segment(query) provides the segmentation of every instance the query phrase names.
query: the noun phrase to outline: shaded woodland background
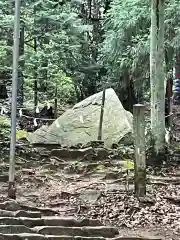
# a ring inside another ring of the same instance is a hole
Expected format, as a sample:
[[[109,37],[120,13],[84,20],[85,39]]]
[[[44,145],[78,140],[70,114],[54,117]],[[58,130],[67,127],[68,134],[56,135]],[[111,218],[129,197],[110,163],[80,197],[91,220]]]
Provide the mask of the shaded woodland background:
[[[128,0],[124,1],[120,0],[73,0],[61,1],[53,0],[37,1],[22,1],[21,14],[20,48],[18,100],[20,107],[25,101],[36,106],[38,102],[42,102],[48,100],[52,100],[57,96],[59,103],[75,103],[95,93],[103,88],[105,84],[114,88],[124,106],[128,110],[132,110],[132,105],[138,102],[149,101],[149,40],[150,18],[150,3],[144,0]],[[11,84],[14,8],[11,1],[6,1],[0,0],[0,31],[1,35],[0,42],[0,76],[1,90],[3,90],[3,84],[9,86],[9,91]],[[175,77],[180,78],[180,54],[179,47],[180,35],[178,26],[180,17],[180,6],[179,1],[173,1],[169,0],[165,10],[165,25],[166,29],[165,38],[165,46],[166,74],[167,78],[172,77],[173,68],[175,67]],[[5,94],[1,91],[1,99]]]

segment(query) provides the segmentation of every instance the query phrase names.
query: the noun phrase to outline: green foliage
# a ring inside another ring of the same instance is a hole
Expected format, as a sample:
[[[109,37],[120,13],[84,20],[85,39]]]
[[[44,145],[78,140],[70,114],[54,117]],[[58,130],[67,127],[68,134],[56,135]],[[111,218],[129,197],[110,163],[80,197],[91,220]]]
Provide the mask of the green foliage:
[[[134,170],[134,162],[130,159],[125,159],[124,167],[128,170]]]
[[[55,89],[57,88],[58,96],[60,101],[75,101],[75,90],[79,91],[81,81],[74,80],[75,74],[82,62],[82,58],[84,58],[84,53],[81,53],[82,46],[86,43],[85,35],[92,30],[91,26],[84,23],[78,14],[79,10],[78,10],[80,2],[76,3],[69,1],[62,5],[57,5],[57,0],[34,1],[32,0],[21,3],[21,33],[24,28],[24,40],[20,41],[20,48],[24,46],[24,52],[20,57],[20,68],[23,73],[25,82],[24,89],[25,99],[32,101],[34,97],[34,80],[36,79],[38,84],[37,89],[39,97],[39,101],[44,101],[50,98],[54,98]],[[2,6],[0,13],[0,29],[1,33],[0,62],[0,73],[6,69],[12,70],[12,46],[13,42],[12,35],[14,15],[14,11],[12,9],[12,3],[0,0],[0,6]],[[42,91],[46,94],[41,94]]]
[[[105,33],[104,35],[105,39],[102,46],[101,53],[104,59],[104,63],[107,67],[109,75],[113,82],[117,82],[119,86],[123,88],[127,86],[127,79],[126,77],[127,73],[131,75],[134,82],[135,87],[139,92],[142,87],[148,94],[149,88],[149,52],[150,48],[149,44],[150,28],[150,2],[145,0],[113,0],[105,22]],[[179,43],[180,38],[179,29],[180,9],[179,0],[171,0],[166,3],[165,14],[165,26],[166,30],[165,37],[166,61],[166,70],[169,71],[172,67],[174,63],[174,55],[179,49],[180,44]]]
[[[25,130],[18,130],[16,133],[16,139],[18,140],[23,139],[27,139],[28,137],[28,132]]]
[[[107,20],[105,26],[106,31],[105,34],[105,39],[102,50],[102,53],[105,57],[111,73],[112,73],[116,76],[121,75],[126,71],[134,73],[135,72],[142,71],[142,64],[147,59],[149,51],[149,45],[148,40],[149,36],[150,16],[150,9],[149,2],[142,0],[135,0],[137,1],[128,0],[124,1],[114,0],[112,3],[111,8],[107,15]]]

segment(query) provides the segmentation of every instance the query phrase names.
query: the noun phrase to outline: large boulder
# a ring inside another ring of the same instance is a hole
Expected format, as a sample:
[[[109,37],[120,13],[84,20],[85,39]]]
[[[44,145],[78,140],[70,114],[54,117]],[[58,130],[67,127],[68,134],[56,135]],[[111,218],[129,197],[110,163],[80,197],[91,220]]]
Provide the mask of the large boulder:
[[[99,122],[102,98],[102,92],[99,92],[76,104],[73,108],[68,110],[62,115],[50,126],[46,129],[37,130],[30,136],[29,141],[33,144],[37,143],[54,144],[59,144],[68,146],[72,146],[76,145],[80,143],[85,144],[91,141],[97,140]],[[124,109],[118,97],[112,88],[108,88],[106,92],[104,111],[103,126],[103,139],[106,147],[111,147],[113,143],[117,143],[128,133],[132,132],[132,128],[133,118],[132,114]]]

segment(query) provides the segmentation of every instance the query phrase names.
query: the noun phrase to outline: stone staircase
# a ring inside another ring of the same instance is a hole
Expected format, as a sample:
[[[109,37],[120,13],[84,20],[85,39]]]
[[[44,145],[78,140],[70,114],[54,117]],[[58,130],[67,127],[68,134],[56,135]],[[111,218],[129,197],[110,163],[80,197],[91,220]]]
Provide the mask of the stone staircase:
[[[43,184],[41,181],[39,185],[34,184],[39,175],[41,180],[43,174],[48,172],[48,176],[52,179],[60,182],[64,179],[63,183],[65,187],[66,181],[74,183],[75,171],[78,176],[80,171],[84,172],[85,170],[91,174],[94,178],[98,175],[103,177],[103,182],[106,182],[106,190],[108,191],[108,186],[112,188],[112,184],[108,183],[109,179],[113,179],[120,178],[123,172],[123,161],[111,159],[98,161],[83,161],[71,159],[63,159],[52,156],[50,157],[44,156],[42,152],[43,159],[32,159],[28,160],[17,159],[16,164],[16,169],[17,185],[21,191],[17,194],[19,202],[13,201],[4,201],[7,195],[8,179],[8,170],[9,166],[7,162],[0,164],[0,200],[3,201],[0,205],[0,240],[32,240],[30,239],[37,240],[46,239],[55,240],[72,240],[76,239],[83,240],[151,240],[162,240],[170,238],[152,237],[152,235],[146,237],[141,234],[141,238],[132,228],[130,232],[117,231],[119,230],[114,227],[104,226],[99,220],[87,219],[79,219],[71,217],[67,217],[57,216],[57,212],[53,208],[49,209],[44,209],[35,207],[25,206],[22,205],[22,200],[26,199],[25,204],[33,202],[37,203],[36,201],[40,196],[39,194],[37,198],[32,196]],[[46,196],[51,189],[51,186],[47,188],[44,188],[40,193]],[[83,178],[78,180],[85,184],[87,180],[89,185],[91,180]],[[39,205],[35,204],[37,206],[42,206],[41,204],[47,202],[42,198]],[[36,168],[39,170],[39,166],[41,166],[41,172],[35,174]],[[118,191],[121,191],[121,186],[118,182]],[[27,181],[28,185],[23,188],[23,184]],[[44,204],[44,206],[52,207],[49,204]],[[57,198],[57,202],[60,202],[61,198]],[[122,172],[118,172],[120,168],[122,168]],[[96,181],[100,184],[100,179]],[[52,189],[56,189],[54,184]],[[31,195],[27,197],[27,192]],[[104,166],[102,172],[101,171],[102,166]],[[83,194],[86,190],[82,190]],[[63,202],[67,202],[64,198]],[[114,189],[117,186],[113,186]]]
[[[72,217],[65,218],[65,217],[45,215],[40,211],[30,211],[26,209],[27,207],[24,206],[24,210],[16,201],[6,201],[0,204],[0,240],[65,240],[128,240],[163,240],[163,238],[157,237],[120,236],[117,228],[108,226],[103,226],[99,220],[85,218],[80,220]],[[50,214],[50,210],[44,209],[46,211]]]
[[[21,240],[19,239],[28,240],[32,239],[35,240],[47,239],[54,240],[71,240],[75,239],[88,240],[99,240],[110,239],[114,238],[118,236],[118,232],[117,228],[113,227],[107,227],[102,225],[98,220],[86,219],[78,220],[74,218],[67,218],[56,216],[45,216],[39,211],[34,211],[22,210],[22,208],[17,202],[13,201],[7,201],[0,204],[0,240]]]

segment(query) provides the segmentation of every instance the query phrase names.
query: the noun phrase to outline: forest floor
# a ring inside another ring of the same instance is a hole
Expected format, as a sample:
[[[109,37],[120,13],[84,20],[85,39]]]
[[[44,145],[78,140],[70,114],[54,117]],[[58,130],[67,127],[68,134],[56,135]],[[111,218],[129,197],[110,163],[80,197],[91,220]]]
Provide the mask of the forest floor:
[[[129,183],[129,185],[125,184],[126,174],[118,174],[115,170],[113,176],[112,165],[118,165],[114,162],[120,160],[111,160],[111,167],[102,168],[102,165],[97,165],[96,168],[88,167],[93,163],[81,163],[81,166],[77,167],[77,162],[60,160],[56,158],[45,158],[39,159],[34,157],[26,159],[19,156],[17,158],[16,178],[17,186],[17,201],[23,205],[40,208],[48,208],[58,215],[64,216],[89,217],[100,220],[104,223],[119,227],[120,233],[125,236],[131,235],[140,236],[158,236],[164,239],[179,239],[180,231],[180,166],[164,167],[160,170],[154,171],[150,170],[148,176],[147,193],[147,197],[138,202],[133,193],[133,184]],[[0,198],[3,202],[7,197],[7,183],[1,183],[0,190]],[[9,167],[7,162],[3,161],[0,166],[1,171],[5,177]],[[111,171],[111,177],[108,176]],[[80,168],[85,170],[79,171]],[[131,180],[132,173],[129,177]]]
[[[132,183],[133,171],[128,176],[126,172],[121,172],[120,169],[123,168],[122,159],[112,159],[93,165],[92,162],[83,162],[79,163],[73,160],[66,161],[62,159],[48,156],[44,150],[40,155],[28,146],[20,150],[17,155],[16,166],[17,201],[24,205],[39,208],[48,208],[56,214],[63,216],[74,216],[81,218],[85,216],[101,220],[105,224],[116,226],[120,229],[120,234],[124,236],[159,236],[160,239],[179,240],[180,232],[180,166],[179,162],[180,156],[180,143],[176,142],[172,149],[173,155],[169,163],[164,165],[161,169],[155,168],[148,169],[147,193],[147,197],[143,199],[137,200],[133,193],[134,187]],[[7,174],[9,166],[8,161],[8,152],[1,154],[0,171],[5,181],[0,183],[0,201],[7,199]],[[180,140],[180,121],[177,116],[180,111],[180,107],[176,107],[173,112],[176,114],[175,121],[175,125],[176,138]],[[127,178],[129,179],[127,185]]]

